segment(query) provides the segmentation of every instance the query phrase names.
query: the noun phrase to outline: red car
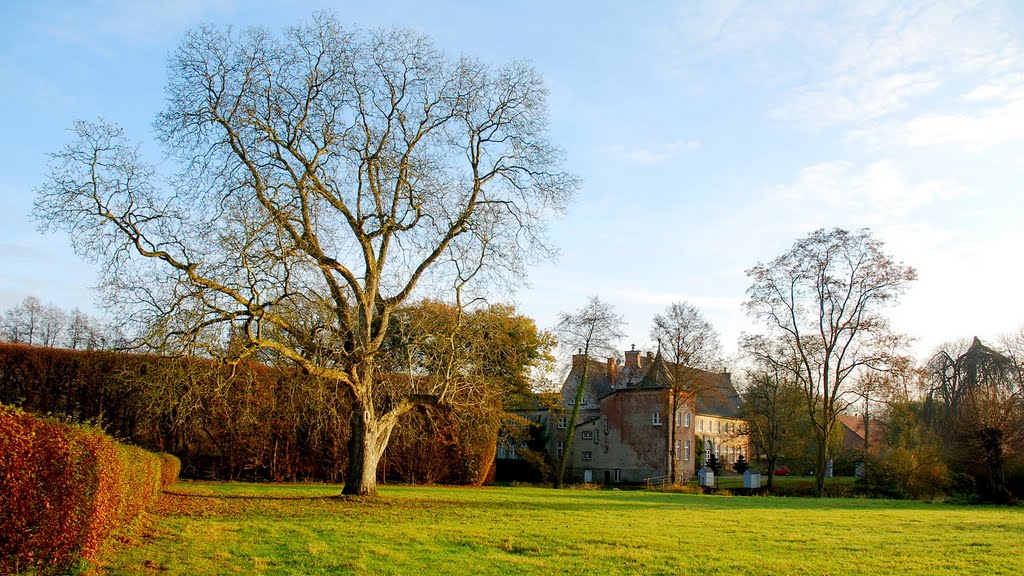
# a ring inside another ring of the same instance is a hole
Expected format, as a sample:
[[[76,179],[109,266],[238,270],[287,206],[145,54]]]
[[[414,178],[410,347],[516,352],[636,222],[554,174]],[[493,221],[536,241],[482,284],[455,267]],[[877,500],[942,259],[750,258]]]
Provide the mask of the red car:
[[[778,476],[782,476],[789,475],[790,471],[788,467],[784,466],[780,466],[775,470],[774,475]]]

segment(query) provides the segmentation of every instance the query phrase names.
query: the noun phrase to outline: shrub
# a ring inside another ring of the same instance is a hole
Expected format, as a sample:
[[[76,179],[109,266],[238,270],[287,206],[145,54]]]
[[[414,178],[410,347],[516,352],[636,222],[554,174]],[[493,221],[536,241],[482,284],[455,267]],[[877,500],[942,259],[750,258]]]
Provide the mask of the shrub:
[[[161,464],[161,488],[165,488],[176,483],[179,477],[181,469],[181,462],[179,458],[171,454],[165,453],[158,454]]]
[[[91,558],[110,534],[133,520],[158,494],[162,477],[161,458],[138,448],[120,445],[96,428],[77,426],[50,419],[40,419],[16,409],[0,405],[0,524],[0,574],[30,570],[43,574],[65,572],[81,559]]]

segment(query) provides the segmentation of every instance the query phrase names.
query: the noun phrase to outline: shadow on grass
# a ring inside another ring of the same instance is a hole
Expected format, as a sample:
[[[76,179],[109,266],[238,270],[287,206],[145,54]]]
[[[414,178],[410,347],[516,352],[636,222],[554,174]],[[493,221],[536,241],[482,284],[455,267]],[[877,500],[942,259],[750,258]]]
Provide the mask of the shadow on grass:
[[[222,494],[206,493],[186,492],[164,489],[163,493],[169,495],[187,498],[204,499],[249,500],[307,500],[342,499],[347,498],[339,494],[300,495],[240,494]]]

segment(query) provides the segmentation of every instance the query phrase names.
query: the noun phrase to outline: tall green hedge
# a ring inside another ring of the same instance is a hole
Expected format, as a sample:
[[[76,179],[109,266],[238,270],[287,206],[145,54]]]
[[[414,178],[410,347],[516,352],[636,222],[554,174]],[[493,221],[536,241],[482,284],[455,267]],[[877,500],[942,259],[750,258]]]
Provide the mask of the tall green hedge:
[[[111,533],[135,519],[156,497],[161,487],[176,481],[177,459],[171,456],[159,456],[135,447],[119,444],[97,429],[36,417],[14,408],[0,405],[0,574],[31,570],[43,574],[63,572],[80,560],[92,557]]]

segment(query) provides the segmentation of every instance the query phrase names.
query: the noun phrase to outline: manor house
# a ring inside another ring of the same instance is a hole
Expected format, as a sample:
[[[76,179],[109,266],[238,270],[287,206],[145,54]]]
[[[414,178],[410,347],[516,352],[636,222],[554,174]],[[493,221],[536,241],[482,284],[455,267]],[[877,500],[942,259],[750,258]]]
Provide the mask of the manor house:
[[[727,469],[741,456],[749,460],[749,446],[744,422],[739,416],[739,398],[728,372],[710,372],[681,366],[664,360],[661,353],[644,355],[634,349],[625,352],[624,363],[611,358],[601,361],[578,354],[573,356],[571,370],[562,387],[559,406],[554,411],[535,411],[525,416],[546,429],[547,448],[554,462],[558,462],[567,446],[567,433],[573,407],[586,365],[586,381],[573,434],[565,482],[624,483],[658,483],[689,480],[713,453]],[[513,447],[498,446],[498,458],[516,458]]]

